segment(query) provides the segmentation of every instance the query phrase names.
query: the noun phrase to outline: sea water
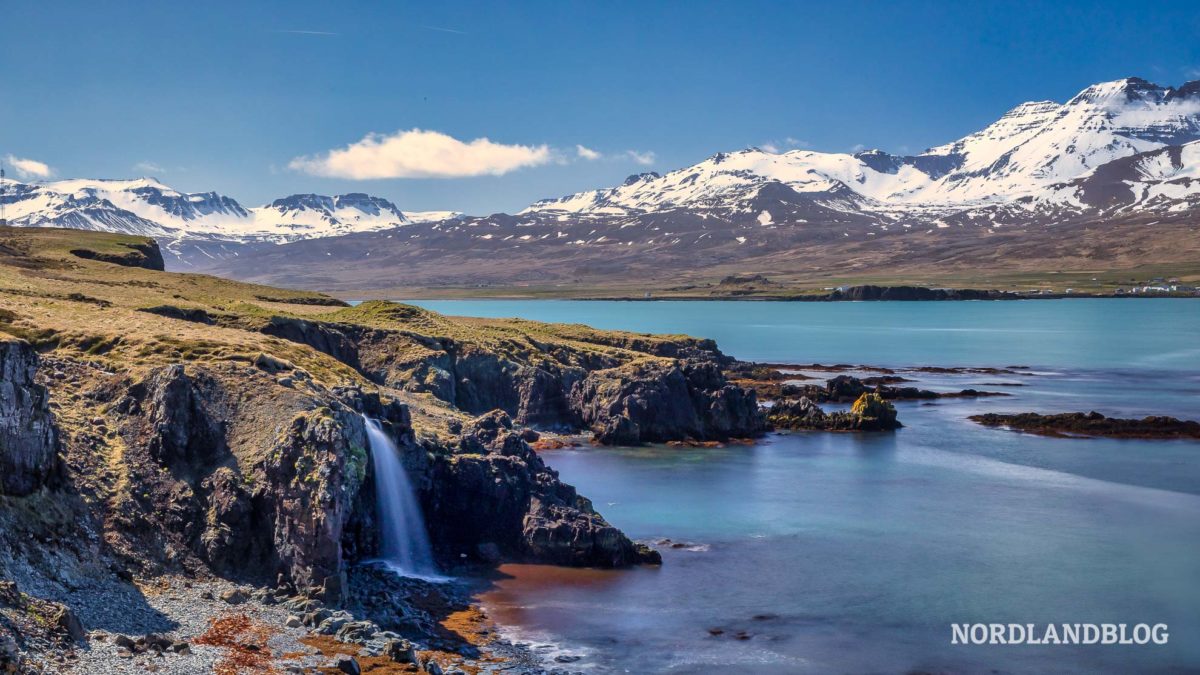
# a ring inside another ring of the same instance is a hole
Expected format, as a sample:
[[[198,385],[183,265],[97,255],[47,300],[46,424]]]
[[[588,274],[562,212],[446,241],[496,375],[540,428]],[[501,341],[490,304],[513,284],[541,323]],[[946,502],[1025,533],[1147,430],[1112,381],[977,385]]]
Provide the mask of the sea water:
[[[740,358],[792,363],[833,362],[895,366],[1030,366],[1029,374],[943,375],[904,373],[924,388],[948,391],[969,387],[1010,393],[1008,397],[896,403],[904,429],[886,434],[775,433],[750,446],[686,449],[664,447],[567,449],[542,453],[547,462],[632,538],[659,544],[664,566],[615,571],[507,565],[480,595],[487,608],[520,639],[565,660],[568,671],[629,673],[1190,672],[1200,670],[1200,442],[1048,438],[977,426],[966,417],[981,412],[1090,411],[1122,416],[1164,414],[1200,420],[1200,300],[1163,300],[899,303],[457,301],[417,303],[443,312],[586,323],[597,327],[715,337],[724,351]],[[952,645],[953,623],[1164,623],[1170,627],[1166,645]]]

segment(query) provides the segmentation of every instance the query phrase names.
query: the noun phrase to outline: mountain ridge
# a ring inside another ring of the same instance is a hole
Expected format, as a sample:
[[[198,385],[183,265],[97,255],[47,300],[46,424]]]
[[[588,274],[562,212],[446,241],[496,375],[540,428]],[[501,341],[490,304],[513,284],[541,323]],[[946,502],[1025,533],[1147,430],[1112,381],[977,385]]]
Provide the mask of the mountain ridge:
[[[1200,214],[1200,81],[1167,88],[1136,77],[1090,85],[1062,103],[1036,100],[1019,104],[979,131],[915,155],[897,155],[878,150],[831,154],[801,149],[776,154],[756,148],[716,153],[693,165],[671,171],[633,174],[620,184],[537,201],[513,215],[407,214],[386,200],[359,193],[335,196],[295,195],[249,210],[214,193],[172,193],[168,210],[146,197],[167,193],[166,185],[137,185],[113,195],[74,191],[44,213],[32,208],[20,223],[100,229],[126,224],[135,233],[163,238],[169,265],[276,284],[309,285],[342,292],[388,288],[456,288],[547,284],[549,289],[613,283],[612,275],[629,274],[628,283],[658,289],[671,282],[661,271],[696,265],[726,274],[752,270],[815,279],[837,273],[866,281],[896,269],[935,271],[1075,268],[1109,270],[1159,263],[1200,263],[1194,225]]]
[[[192,240],[238,244],[267,242],[274,243],[392,228],[431,218],[442,220],[459,216],[455,211],[405,213],[389,200],[359,192],[331,196],[299,193],[280,198],[262,206],[245,208],[236,199],[213,192],[181,192],[152,177],[129,179],[68,179],[29,183],[6,180],[3,193],[7,220],[13,226],[58,227],[157,237],[168,250],[177,253]]]
[[[540,211],[581,214],[632,212],[691,205],[702,207],[716,196],[737,195],[739,183],[755,183],[754,179],[783,182],[799,192],[835,192],[838,184],[846,186],[878,209],[901,208],[945,209],[1009,202],[1083,176],[1110,161],[1134,154],[1200,140],[1200,80],[1177,87],[1161,87],[1135,77],[1091,85],[1063,104],[1046,101],[1020,103],[980,131],[909,157],[875,150],[852,153],[826,153],[800,149],[774,154],[755,148],[714,154],[700,163],[645,180],[633,175],[621,185],[536,201],[523,214]]]

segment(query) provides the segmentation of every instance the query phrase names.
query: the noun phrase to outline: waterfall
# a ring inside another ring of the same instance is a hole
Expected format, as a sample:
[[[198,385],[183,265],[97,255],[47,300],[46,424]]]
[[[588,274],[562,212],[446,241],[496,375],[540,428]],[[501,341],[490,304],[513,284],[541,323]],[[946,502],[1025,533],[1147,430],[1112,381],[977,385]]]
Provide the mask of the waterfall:
[[[374,469],[376,500],[380,531],[380,556],[383,563],[401,575],[421,577],[432,580],[438,578],[423,517],[412,487],[400,458],[400,452],[387,432],[374,420],[363,416]]]

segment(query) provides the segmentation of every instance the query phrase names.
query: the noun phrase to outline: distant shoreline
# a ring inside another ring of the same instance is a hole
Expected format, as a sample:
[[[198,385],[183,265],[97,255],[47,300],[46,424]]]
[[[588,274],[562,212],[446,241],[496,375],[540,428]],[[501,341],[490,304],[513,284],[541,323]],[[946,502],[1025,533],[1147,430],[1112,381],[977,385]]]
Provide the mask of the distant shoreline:
[[[834,291],[830,293],[803,295],[758,295],[744,294],[724,296],[667,295],[641,297],[630,295],[594,296],[505,295],[423,296],[401,298],[399,302],[422,301],[559,301],[659,302],[676,301],[697,302],[712,301],[820,303],[827,302],[942,302],[1052,300],[1075,299],[1183,299],[1200,300],[1200,294],[1172,293],[1107,293],[1101,294],[1069,293],[1029,293],[1005,291],[984,291],[976,289],[938,289],[922,287],[876,287],[890,292],[860,294]],[[353,305],[365,301],[360,297],[346,300]]]
[[[741,296],[719,297],[680,296],[652,297],[648,298],[628,297],[556,298],[586,301],[611,301],[634,302],[678,301],[698,302],[703,301],[745,301],[819,303],[838,302],[995,302],[1035,300],[1093,299],[1200,299],[1197,295],[1166,294],[1162,295],[1103,294],[1014,294],[1010,297],[958,297],[936,298],[858,298],[818,296]],[[452,299],[475,300],[504,299],[496,297],[486,298],[463,298]],[[527,298],[532,299],[553,299],[551,298]],[[515,297],[510,299],[525,299]]]

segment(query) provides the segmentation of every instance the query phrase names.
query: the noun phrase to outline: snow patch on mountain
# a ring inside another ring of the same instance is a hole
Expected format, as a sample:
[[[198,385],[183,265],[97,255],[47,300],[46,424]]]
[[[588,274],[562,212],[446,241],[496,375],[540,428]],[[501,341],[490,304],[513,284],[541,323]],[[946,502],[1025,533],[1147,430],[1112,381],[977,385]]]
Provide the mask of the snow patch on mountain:
[[[981,131],[914,156],[896,156],[877,150],[848,154],[795,150],[780,154],[755,148],[712,156],[698,164],[664,174],[633,175],[620,186],[538,201],[522,212],[588,215],[624,215],[682,209],[734,208],[751,202],[764,187],[776,182],[831,208],[885,213],[918,209],[947,210],[1016,202],[1043,193],[1060,195],[1064,206],[1073,206],[1074,194],[1055,190],[1054,186],[1087,175],[1115,160],[1200,139],[1200,81],[1177,88],[1162,87],[1134,77],[1090,86],[1064,104],[1041,100],[1020,104]]]
[[[1133,78],[1089,86],[1065,103],[1034,101],[1017,105],[982,130],[916,155],[895,155],[879,150],[828,154],[799,148],[783,153],[756,148],[718,153],[692,166],[664,173],[635,173],[619,185],[536,202],[519,213],[469,217],[450,211],[404,212],[385,199],[359,193],[331,196],[298,193],[251,209],[217,193],[184,193],[149,178],[122,181],[68,180],[32,184],[5,182],[6,215],[13,224],[80,228],[154,236],[179,260],[227,259],[274,244],[337,237],[329,246],[394,239],[434,256],[464,248],[495,247],[498,256],[513,248],[585,247],[600,250],[617,246],[654,251],[694,249],[699,255],[723,245],[785,250],[793,241],[864,241],[891,233],[980,232],[1015,231],[1144,210],[1168,213],[1200,208],[1200,80],[1174,89]]]
[[[187,239],[282,243],[296,240],[375,231],[462,216],[453,211],[432,211],[407,214],[385,199],[360,193],[329,196],[310,194],[291,195],[260,207],[244,208],[236,200],[213,192],[195,193],[180,192],[150,177],[128,180],[74,179],[28,184],[6,179],[3,186],[6,219],[13,225],[59,227],[116,232],[161,238],[169,248]]]

